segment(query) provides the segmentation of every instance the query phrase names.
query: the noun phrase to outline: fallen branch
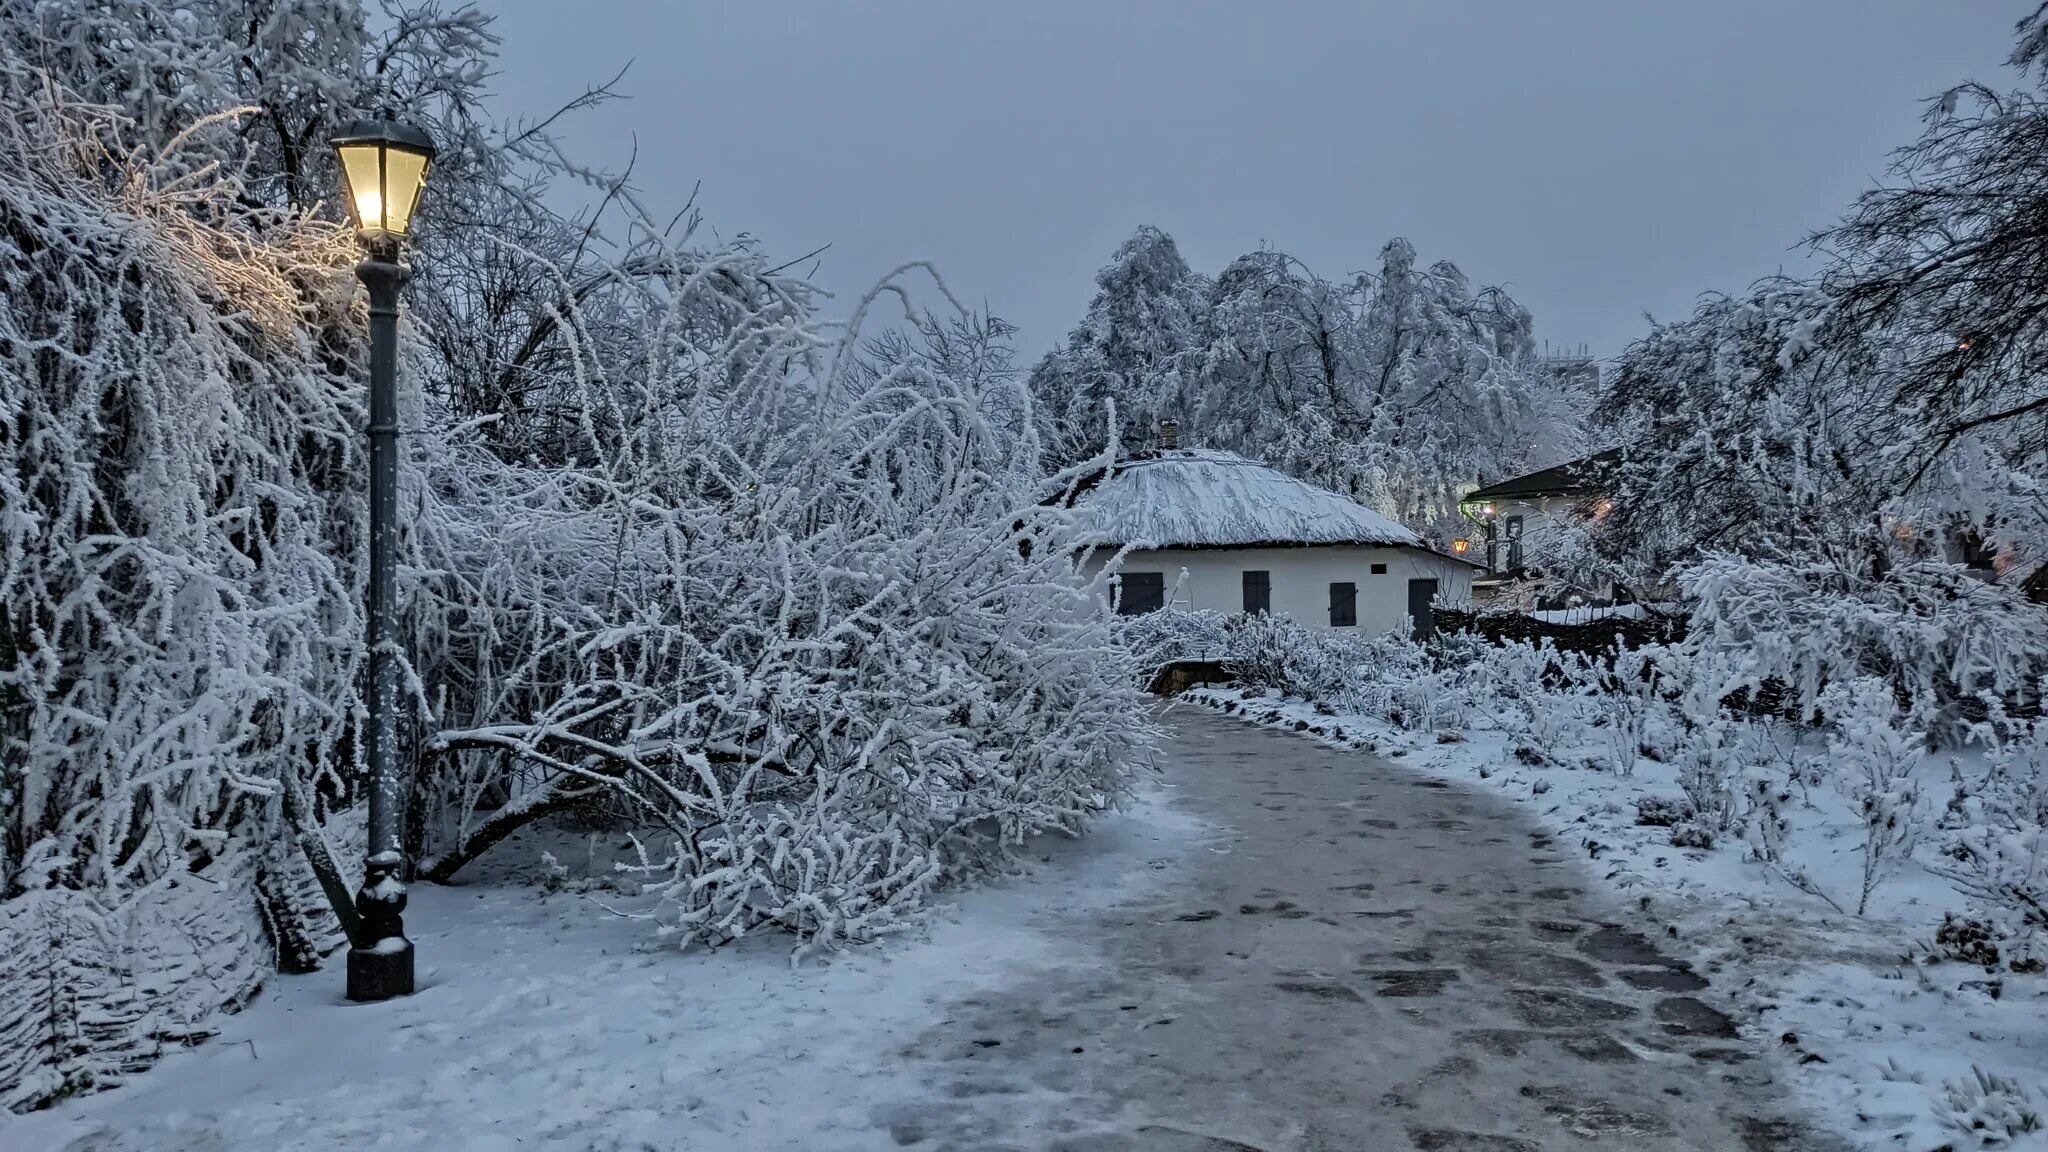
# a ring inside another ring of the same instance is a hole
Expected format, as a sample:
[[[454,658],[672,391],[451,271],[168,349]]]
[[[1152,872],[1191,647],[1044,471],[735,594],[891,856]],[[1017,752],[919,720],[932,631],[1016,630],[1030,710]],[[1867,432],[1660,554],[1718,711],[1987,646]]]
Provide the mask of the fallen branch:
[[[420,879],[439,884],[449,883],[460,869],[526,825],[541,817],[603,794],[609,789],[599,784],[587,784],[582,787],[565,787],[556,783],[546,791],[501,807],[450,852],[420,860],[417,873]]]

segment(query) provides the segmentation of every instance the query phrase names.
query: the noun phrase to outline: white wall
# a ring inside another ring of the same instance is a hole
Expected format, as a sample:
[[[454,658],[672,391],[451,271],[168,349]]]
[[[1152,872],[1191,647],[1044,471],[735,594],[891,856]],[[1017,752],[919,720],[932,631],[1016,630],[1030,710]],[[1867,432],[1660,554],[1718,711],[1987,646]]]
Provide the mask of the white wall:
[[[1525,559],[1553,545],[1555,535],[1576,522],[1579,498],[1544,497],[1532,500],[1505,500],[1497,503],[1498,544],[1496,557],[1499,570],[1507,571],[1509,567],[1509,552],[1505,525],[1509,516],[1523,517],[1522,545]],[[1473,548],[1480,553],[1473,558],[1483,563],[1486,559],[1483,532],[1475,535]]]
[[[1522,544],[1525,567],[1540,568],[1542,554],[1556,547],[1561,533],[1582,525],[1585,514],[1583,497],[1542,497],[1528,500],[1506,500],[1497,502],[1498,543],[1495,554],[1498,572],[1506,574],[1510,569],[1506,523],[1507,517],[1520,515],[1523,519]],[[1612,582],[1603,582],[1594,588],[1558,589],[1592,597],[1596,600],[1609,600],[1614,594]],[[1473,558],[1481,564],[1487,561],[1483,531],[1472,536]]]
[[[1436,578],[1440,597],[1455,603],[1469,602],[1473,567],[1414,549],[1344,546],[1317,546],[1292,548],[1135,551],[1125,556],[1122,572],[1162,572],[1169,607],[1235,613],[1243,610],[1243,573],[1251,569],[1270,572],[1271,612],[1310,625],[1329,628],[1329,584],[1348,581],[1356,584],[1357,631],[1376,634],[1398,628],[1407,611],[1408,583],[1411,578]],[[1374,563],[1387,565],[1384,575],[1371,572]]]

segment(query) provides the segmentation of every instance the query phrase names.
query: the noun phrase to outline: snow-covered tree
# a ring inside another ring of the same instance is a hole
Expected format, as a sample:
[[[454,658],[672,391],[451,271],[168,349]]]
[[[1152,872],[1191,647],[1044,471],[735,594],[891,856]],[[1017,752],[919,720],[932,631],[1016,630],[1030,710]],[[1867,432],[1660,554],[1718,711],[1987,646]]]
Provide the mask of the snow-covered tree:
[[[1063,466],[1096,454],[1110,438],[1109,407],[1117,412],[1116,441],[1127,448],[1151,445],[1161,419],[1187,419],[1196,406],[1185,358],[1194,347],[1205,285],[1190,271],[1170,235],[1150,226],[1138,228],[1096,275],[1097,292],[1065,346],[1046,355],[1031,373],[1030,388],[1037,404],[1049,460]]]
[[[1359,314],[1351,289],[1321,279],[1286,253],[1262,249],[1235,259],[1217,278],[1211,289],[1200,334],[1199,367],[1202,402],[1193,430],[1202,443],[1236,451],[1355,498],[1368,497],[1359,474],[1368,414],[1357,404],[1350,361]]]
[[[1594,417],[1602,435],[1624,449],[1608,485],[1613,504],[1587,541],[1624,581],[1643,588],[1674,577],[1697,607],[1691,639],[1703,690],[1782,689],[1809,719],[1828,686],[1875,676],[1916,707],[1910,723],[1952,741],[1986,692],[2005,704],[2025,701],[2042,669],[2048,528],[2048,394],[2041,391],[2048,325],[2038,318],[2048,300],[2031,270],[2043,252],[2034,222],[2048,204],[2048,106],[2038,94],[1964,85],[1932,103],[1921,139],[1899,152],[1891,183],[1861,196],[1842,224],[1816,239],[1832,259],[1815,280],[1764,279],[1740,296],[1709,296],[1687,320],[1659,326],[1626,350]],[[2022,25],[2015,66],[2039,66],[2039,15]]]
[[[1850,364],[1841,349],[1821,346],[1816,337],[1832,301],[1809,283],[1767,280],[1742,297],[1709,297],[1688,320],[1659,326],[1626,349],[1594,415],[1604,435],[1625,448],[1607,483],[1612,504],[1593,539],[1634,583],[1653,584],[1672,566],[1706,549],[1752,552],[1772,541],[1846,542],[1869,526],[1876,509],[1849,481],[1854,471],[1877,451],[1884,424],[1864,383],[1874,358],[1861,354]]]
[[[886,331],[872,304],[910,296],[907,268],[835,324],[818,315],[818,294],[748,244],[708,246],[653,224],[627,184],[591,176],[618,213],[613,235],[569,230],[519,181],[575,169],[521,166],[540,136],[436,123],[454,171],[430,196],[423,273],[402,331],[401,618],[415,791],[408,839],[429,878],[446,877],[528,821],[596,800],[653,830],[646,867],[683,939],[709,941],[774,924],[819,947],[912,924],[934,883],[974,872],[1035,831],[1072,830],[1121,797],[1150,737],[1137,672],[1099,593],[1074,569],[1064,508],[1046,505],[1029,398],[1010,370],[1003,325],[952,306]],[[19,1105],[110,1082],[242,999],[278,964],[316,965],[337,935],[359,831],[363,549],[362,352],[354,241],[332,207],[297,194],[276,128],[313,138],[405,75],[480,83],[484,26],[474,14],[363,16],[352,4],[247,6],[222,1],[185,7],[28,5],[0,39],[0,604],[0,1103]]]
[[[1032,385],[1056,460],[1071,460],[1103,444],[1101,400],[1115,398],[1127,446],[1149,446],[1159,420],[1178,419],[1186,442],[1239,452],[1339,492],[1446,540],[1456,532],[1456,493],[1475,479],[1497,479],[1577,454],[1583,417],[1571,385],[1539,370],[1533,359],[1530,314],[1498,289],[1474,290],[1463,273],[1447,262],[1418,270],[1412,245],[1397,239],[1383,248],[1379,273],[1331,282],[1285,251],[1262,249],[1237,258],[1210,283],[1188,272],[1164,234],[1145,229],[1097,278],[1103,289],[1065,348],[1050,354],[1033,374]]]
[[[1628,349],[1595,416],[1604,436],[1629,450],[1615,482],[1615,510],[1600,534],[1607,555],[1647,580],[1707,549],[1861,551],[1873,573],[1897,550],[1967,562],[2048,601],[2048,442],[2043,367],[2048,364],[2048,297],[2031,271],[2046,252],[2035,224],[2048,202],[2048,105],[2039,93],[1965,84],[1931,102],[1921,138],[1899,152],[1889,182],[1860,196],[1842,223],[1815,238],[1830,263],[1814,281],[1764,280],[1739,297],[1710,296],[1688,320],[1661,326]],[[2013,65],[2030,71],[2040,64],[2040,13],[2022,24]]]
[[[1498,288],[1474,290],[1464,272],[1445,260],[1419,270],[1413,245],[1398,238],[1381,249],[1381,268],[1364,303],[1358,368],[1362,405],[1371,415],[1370,438],[1383,491],[1372,503],[1403,521],[1451,532],[1460,483],[1494,481],[1574,457],[1583,449],[1583,413],[1575,409],[1570,387],[1535,365],[1530,312]]]
[[[2048,208],[2048,61],[2043,52],[2048,8],[2039,8],[2018,26],[2018,41],[2010,61],[2032,87],[2001,93],[1984,84],[1964,83],[1929,102],[1921,137],[1898,152],[1888,181],[1862,195],[1839,225],[1815,238],[1816,245],[1836,255],[1822,281],[1836,301],[1825,338],[1835,344],[1878,338],[1897,351],[1882,379],[1883,410],[1896,420],[1894,448],[1866,480],[1882,497],[1911,508],[1948,514],[2004,556],[2003,567],[2030,583],[2035,598],[2048,602],[2048,495],[2048,295],[2035,271],[2048,254],[2038,221]]]

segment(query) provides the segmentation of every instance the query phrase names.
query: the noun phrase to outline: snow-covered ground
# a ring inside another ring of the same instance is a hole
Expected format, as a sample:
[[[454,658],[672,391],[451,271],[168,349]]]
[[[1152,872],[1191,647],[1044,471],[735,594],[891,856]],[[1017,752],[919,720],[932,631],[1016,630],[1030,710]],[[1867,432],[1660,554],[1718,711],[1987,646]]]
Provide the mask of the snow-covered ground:
[[[1053,918],[1135,896],[1172,871],[1201,825],[1168,807],[1157,790],[1080,839],[1043,838],[1031,853],[1042,864],[1024,876],[960,894],[925,933],[790,966],[788,937],[764,938],[710,953],[655,945],[647,924],[616,914],[636,908],[633,896],[576,882],[549,894],[525,877],[502,874],[471,887],[416,887],[407,920],[422,955],[419,992],[379,1005],[346,1005],[338,963],[312,976],[283,977],[207,1044],[170,1056],[126,1086],[22,1117],[0,1112],[0,1147],[10,1152],[276,1152],[366,1148],[493,1152],[550,1147],[583,1149],[826,1150],[874,1147],[874,1108],[903,1091],[889,1053],[934,1024],[946,1004],[999,984],[1060,946]],[[575,871],[599,873],[618,845],[616,836],[551,845]],[[502,845],[496,856],[532,873],[541,842]]]
[[[1550,764],[1523,763],[1501,731],[1411,732],[1366,716],[1329,714],[1302,701],[1226,688],[1192,690],[1187,698],[1268,723],[1345,746],[1368,747],[1415,768],[1515,798],[1591,863],[1617,893],[1633,900],[1673,950],[1684,950],[1731,997],[1737,1017],[1757,1040],[1783,1046],[1798,1060],[1798,1089],[1821,1119],[1867,1148],[1912,1152],[2048,1146],[2048,1131],[1995,1145],[1964,1129],[1974,1110],[2012,1110],[2009,1094],[1979,1088],[1979,1072],[2010,1081],[2048,1113],[2048,1000],[2042,976],[1988,976],[1983,969],[1956,963],[1929,963],[1915,943],[1931,939],[1945,912],[1962,911],[1963,901],[1945,880],[1911,864],[1876,892],[1866,918],[1847,915],[1745,857],[1740,843],[1705,850],[1672,847],[1669,828],[1637,824],[1637,799],[1680,796],[1674,766],[1643,758],[1627,776],[1593,767],[1600,750],[1555,749]],[[1794,814],[1785,863],[1836,902],[1853,908],[1860,880],[1861,829],[1845,801],[1826,787],[1814,787]]]

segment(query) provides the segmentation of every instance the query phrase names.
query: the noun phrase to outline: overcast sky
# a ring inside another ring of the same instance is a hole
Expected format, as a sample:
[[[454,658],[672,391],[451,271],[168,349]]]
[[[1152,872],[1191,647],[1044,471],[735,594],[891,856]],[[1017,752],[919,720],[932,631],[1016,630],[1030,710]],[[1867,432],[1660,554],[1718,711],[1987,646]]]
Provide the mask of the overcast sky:
[[[1611,355],[1644,329],[1643,312],[1674,318],[1704,289],[1736,289],[1763,273],[1799,267],[1798,240],[1833,217],[1916,129],[1919,101],[1968,76],[2010,84],[2001,64],[2028,0],[1046,0],[856,2],[852,0],[481,0],[506,40],[498,90],[504,112],[540,112],[631,61],[622,101],[564,126],[580,157],[615,164],[638,142],[636,180],[656,206],[676,207],[696,182],[709,227],[759,236],[770,253],[792,257],[829,242],[817,280],[847,301],[889,268],[912,258],[936,261],[957,293],[1016,323],[1027,359],[1063,338],[1093,293],[1092,274],[1138,224],[1164,227],[1196,269],[1211,273],[1264,242],[1290,251],[1327,276],[1370,267],[1386,238],[1409,236],[1425,261],[1452,258],[1477,282],[1503,284],[1535,311],[1539,338]]]

